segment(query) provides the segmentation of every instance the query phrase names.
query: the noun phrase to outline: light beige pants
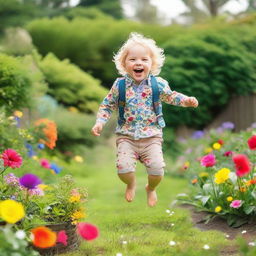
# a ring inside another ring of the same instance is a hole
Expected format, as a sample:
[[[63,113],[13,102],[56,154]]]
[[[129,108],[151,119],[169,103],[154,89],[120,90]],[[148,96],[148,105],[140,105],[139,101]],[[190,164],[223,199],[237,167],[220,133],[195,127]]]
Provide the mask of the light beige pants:
[[[146,138],[135,140],[128,136],[122,135],[117,135],[116,143],[117,149],[117,160],[116,164],[118,173],[124,173],[135,172],[137,160],[144,164],[146,168],[149,175],[157,175],[164,176],[164,169],[165,165],[163,157],[162,149],[162,145],[163,139],[160,137],[154,137]]]

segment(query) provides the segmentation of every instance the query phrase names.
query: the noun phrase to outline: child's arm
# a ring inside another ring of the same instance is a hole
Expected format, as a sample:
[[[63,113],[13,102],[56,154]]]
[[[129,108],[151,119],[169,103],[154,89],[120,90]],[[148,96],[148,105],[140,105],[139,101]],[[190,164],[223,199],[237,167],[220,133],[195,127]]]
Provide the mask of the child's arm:
[[[97,115],[96,122],[91,131],[94,136],[100,136],[100,134],[104,126],[110,118],[113,111],[117,109],[118,97],[118,91],[117,84],[117,80],[116,80],[113,85],[109,92],[102,102],[99,108]]]
[[[167,81],[159,77],[157,78],[158,82],[160,94],[160,97],[161,101],[165,102],[165,103],[178,106],[189,107],[196,107],[198,106],[198,102],[196,98],[194,97],[190,97],[178,92],[174,91],[171,90]]]

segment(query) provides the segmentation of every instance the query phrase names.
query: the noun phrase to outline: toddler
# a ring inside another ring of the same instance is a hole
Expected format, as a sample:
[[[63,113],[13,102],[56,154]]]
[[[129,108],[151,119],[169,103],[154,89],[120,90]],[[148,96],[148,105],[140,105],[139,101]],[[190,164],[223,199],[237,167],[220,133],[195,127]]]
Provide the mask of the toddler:
[[[114,57],[114,61],[118,71],[123,77],[117,78],[108,94],[104,99],[98,110],[96,123],[92,129],[93,136],[100,136],[103,127],[110,117],[113,111],[118,110],[119,116],[116,131],[117,160],[116,164],[119,178],[127,185],[125,195],[126,200],[130,202],[134,199],[136,186],[135,169],[137,160],[139,160],[145,165],[148,175],[148,182],[145,188],[147,195],[147,202],[150,207],[154,206],[157,202],[156,188],[162,179],[165,165],[162,150],[162,129],[165,125],[162,113],[162,109],[161,102],[174,105],[186,107],[197,107],[198,103],[197,99],[171,90],[167,81],[159,77],[154,77],[159,74],[165,58],[162,49],[157,46],[154,40],[147,38],[142,35],[135,33],[131,33],[129,38],[123,45]]]

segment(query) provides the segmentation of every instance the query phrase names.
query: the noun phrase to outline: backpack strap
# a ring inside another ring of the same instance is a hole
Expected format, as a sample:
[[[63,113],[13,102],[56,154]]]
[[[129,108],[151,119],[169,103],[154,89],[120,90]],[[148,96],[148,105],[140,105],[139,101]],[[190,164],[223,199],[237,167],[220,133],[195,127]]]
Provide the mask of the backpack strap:
[[[153,108],[157,118],[158,123],[161,128],[165,127],[165,122],[163,118],[162,107],[160,99],[160,94],[159,90],[158,83],[155,77],[152,74],[150,82],[151,81],[152,94]]]
[[[119,91],[118,104],[119,114],[118,123],[121,127],[125,122],[124,113],[124,110],[126,102],[126,89],[125,78],[120,78],[117,83],[118,91]]]

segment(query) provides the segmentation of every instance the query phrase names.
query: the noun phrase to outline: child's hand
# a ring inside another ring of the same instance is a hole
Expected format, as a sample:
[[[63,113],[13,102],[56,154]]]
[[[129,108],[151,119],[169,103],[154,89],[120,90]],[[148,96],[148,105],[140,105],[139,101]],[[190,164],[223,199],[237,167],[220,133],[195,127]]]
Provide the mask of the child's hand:
[[[188,107],[195,107],[195,109],[198,105],[198,102],[196,98],[194,97],[188,97],[185,102],[185,106]]]
[[[103,124],[101,123],[96,123],[91,130],[92,135],[96,136],[100,136],[100,134],[103,128]]]

